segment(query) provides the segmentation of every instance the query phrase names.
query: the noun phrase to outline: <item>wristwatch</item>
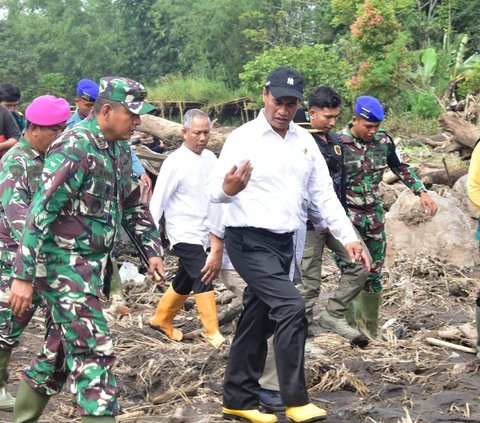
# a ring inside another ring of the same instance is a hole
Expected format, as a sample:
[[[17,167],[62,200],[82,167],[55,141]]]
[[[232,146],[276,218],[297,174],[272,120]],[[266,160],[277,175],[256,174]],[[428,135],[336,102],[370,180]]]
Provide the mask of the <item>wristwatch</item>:
[[[415,191],[415,195],[420,196],[422,192],[423,193],[427,193],[427,190],[424,188],[419,189],[416,193]]]

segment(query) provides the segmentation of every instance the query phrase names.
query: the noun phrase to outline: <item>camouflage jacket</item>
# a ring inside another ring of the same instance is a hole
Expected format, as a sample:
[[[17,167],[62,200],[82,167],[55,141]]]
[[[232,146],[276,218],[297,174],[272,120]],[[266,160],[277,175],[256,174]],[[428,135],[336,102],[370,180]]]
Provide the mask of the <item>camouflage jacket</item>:
[[[342,133],[342,140],[344,145],[347,198],[348,210],[353,213],[368,213],[383,207],[380,196],[379,185],[388,166],[400,179],[405,185],[415,192],[425,188],[421,181],[409,165],[401,161],[396,152],[395,144],[385,131],[379,130],[371,142],[366,142],[354,137],[348,126]]]
[[[25,224],[26,215],[34,194],[38,187],[44,163],[44,156],[40,153],[22,136],[17,144],[10,149],[8,151],[0,163],[0,202],[3,212],[0,222],[0,260],[4,263],[12,265],[18,245],[20,241]]]
[[[32,281],[36,276],[46,278],[49,288],[62,291],[76,291],[101,296],[103,269],[122,220],[126,222],[135,232],[144,246],[148,257],[161,255],[161,243],[150,213],[140,200],[140,188],[137,177],[133,177],[129,146],[126,141],[106,142],[95,118],[91,117],[64,133],[52,143],[46,157],[39,190],[35,194],[14,264],[14,273],[17,278]]]

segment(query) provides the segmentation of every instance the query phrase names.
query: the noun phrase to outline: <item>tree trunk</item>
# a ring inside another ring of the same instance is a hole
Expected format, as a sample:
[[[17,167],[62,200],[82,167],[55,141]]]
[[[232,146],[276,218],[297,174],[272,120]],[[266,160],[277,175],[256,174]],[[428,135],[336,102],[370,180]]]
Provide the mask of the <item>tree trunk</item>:
[[[414,169],[417,175],[429,189],[433,184],[440,185],[447,185],[452,187],[454,183],[468,172],[468,169],[463,167],[449,169],[442,167],[432,168],[425,164],[423,165],[414,166]],[[383,177],[383,181],[387,184],[393,184],[400,180],[397,175],[390,171],[386,171]]]
[[[148,114],[146,115],[142,115],[140,125],[137,129],[152,135],[163,140],[167,146],[175,146],[183,141],[182,130],[182,125],[178,123]],[[208,145],[208,149],[218,155],[220,152],[227,135],[213,129],[210,133],[210,137]]]
[[[417,174],[427,187],[429,187],[433,184],[440,185],[446,185],[452,187],[457,180],[466,174],[467,174],[468,170],[467,168],[455,168],[451,169],[441,168],[431,168],[419,165],[415,170]]]
[[[446,142],[450,141],[454,136],[450,134],[436,134],[438,135],[433,135],[420,137],[411,139],[403,139],[399,142],[399,146],[408,146],[417,147],[424,146],[425,144],[435,148],[441,146]]]
[[[453,135],[456,142],[468,147],[472,151],[480,138],[480,128],[463,119],[456,112],[446,112],[441,115],[439,119],[439,125],[444,131]]]

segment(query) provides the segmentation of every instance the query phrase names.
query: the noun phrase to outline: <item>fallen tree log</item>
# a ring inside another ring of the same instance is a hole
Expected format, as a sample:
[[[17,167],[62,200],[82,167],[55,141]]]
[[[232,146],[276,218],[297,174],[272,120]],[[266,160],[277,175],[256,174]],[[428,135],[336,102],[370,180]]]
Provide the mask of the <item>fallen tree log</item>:
[[[403,139],[397,144],[401,147],[402,146],[419,147],[426,145],[434,148],[441,147],[446,143],[453,139],[453,135],[446,133],[439,134],[409,139]]]
[[[449,169],[439,167],[437,168],[433,168],[425,164],[423,165],[414,166],[415,172],[428,188],[429,187],[434,184],[439,185],[447,185],[452,187],[454,183],[468,172],[468,168],[464,167]],[[390,171],[386,171],[383,177],[383,183],[392,184],[399,181],[399,177]]]
[[[454,183],[468,172],[468,168],[456,168],[445,170],[447,169],[435,169],[419,166],[415,169],[417,174],[427,187],[429,187],[434,184],[439,185],[447,185],[452,187]]]
[[[453,135],[455,141],[471,150],[473,150],[480,137],[480,128],[472,124],[458,115],[460,114],[453,112],[446,112],[441,115],[439,119],[439,125],[444,131]]]
[[[168,147],[177,146],[183,141],[182,130],[182,125],[178,123],[148,114],[146,115],[142,115],[141,119],[141,123],[137,128],[138,130],[149,134],[161,139]],[[220,152],[226,137],[226,134],[220,132],[213,129],[210,133],[210,138],[208,146],[208,149],[218,155]]]

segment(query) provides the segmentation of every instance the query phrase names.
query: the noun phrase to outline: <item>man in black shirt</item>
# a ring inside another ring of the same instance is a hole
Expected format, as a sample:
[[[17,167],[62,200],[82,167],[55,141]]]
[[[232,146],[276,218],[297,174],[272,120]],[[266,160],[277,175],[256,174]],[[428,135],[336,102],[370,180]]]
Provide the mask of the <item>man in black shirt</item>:
[[[326,307],[319,315],[319,324],[323,327],[349,339],[353,345],[364,347],[368,346],[368,338],[349,325],[344,316],[350,303],[361,290],[368,276],[368,272],[363,267],[361,263],[349,260],[344,247],[330,232],[327,226],[315,226],[307,219],[307,230],[302,263],[302,271],[303,285],[297,286],[306,300],[306,314],[311,334],[311,327],[313,320],[313,308],[320,292],[322,257],[325,245],[331,250],[342,263],[342,275],[337,289],[332,297],[328,299]],[[326,85],[314,89],[309,97],[309,111],[310,123],[299,124],[310,131],[326,161],[336,194],[346,210],[346,203],[345,170],[343,164],[343,147],[340,135],[331,132],[339,115],[342,99],[336,91]],[[364,250],[368,251],[364,245]]]

